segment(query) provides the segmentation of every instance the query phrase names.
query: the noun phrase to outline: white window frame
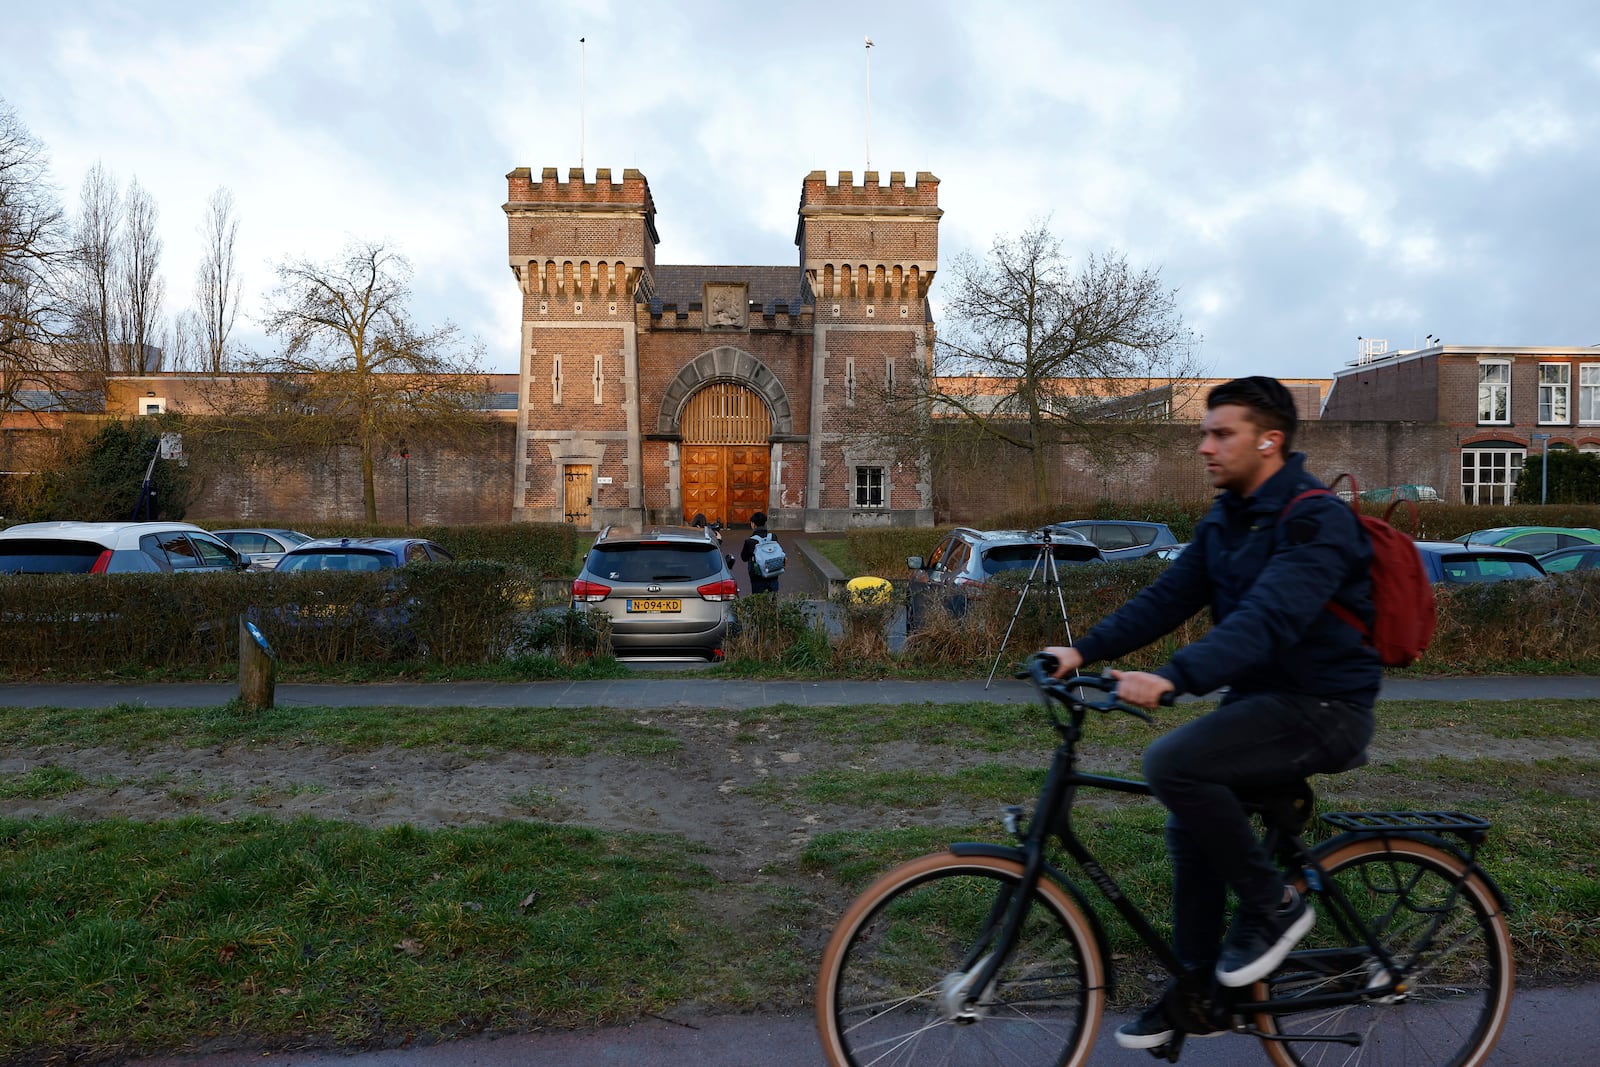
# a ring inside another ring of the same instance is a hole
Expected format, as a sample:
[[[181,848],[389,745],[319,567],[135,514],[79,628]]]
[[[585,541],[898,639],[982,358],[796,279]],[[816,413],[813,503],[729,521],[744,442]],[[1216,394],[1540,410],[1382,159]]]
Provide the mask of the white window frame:
[[[139,414],[147,415],[165,414],[166,410],[166,399],[162,397],[143,396],[139,400]]]
[[[1579,372],[1577,418],[1580,425],[1600,425],[1600,363],[1579,363]]]
[[[853,508],[861,510],[876,510],[886,508],[889,494],[889,485],[887,468],[879,465],[862,464],[854,467],[854,484],[852,490]],[[877,497],[876,503],[871,500],[875,489]],[[876,477],[874,486],[874,472]]]
[[[1538,366],[1538,422],[1542,425],[1571,425],[1571,364],[1566,362],[1553,363],[1541,362]]]
[[[1478,423],[1482,425],[1509,425],[1511,421],[1511,362],[1505,359],[1481,360],[1478,364]],[[1497,418],[1494,398],[1498,394],[1500,412]]]
[[[1462,448],[1461,459],[1462,502],[1472,505],[1505,505],[1510,503],[1512,493],[1526,459],[1527,451],[1524,447],[1501,445]]]

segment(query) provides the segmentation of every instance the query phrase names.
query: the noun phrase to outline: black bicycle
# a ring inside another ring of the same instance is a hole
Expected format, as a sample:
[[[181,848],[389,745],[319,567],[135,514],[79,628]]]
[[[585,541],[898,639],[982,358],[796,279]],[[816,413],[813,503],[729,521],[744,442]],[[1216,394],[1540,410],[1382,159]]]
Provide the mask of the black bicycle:
[[[1037,656],[1025,666],[1061,739],[1032,816],[1008,807],[1005,820],[1018,845],[962,843],[902,865],[882,876],[845,911],[824,952],[815,1003],[826,1059],[835,1067],[886,1067],[909,1064],[1086,1064],[1093,1048],[1114,976],[1106,936],[1083,890],[1045,857],[1051,835],[1174,978],[1164,1003],[1178,1036],[1152,1054],[1176,1063],[1186,1035],[1224,1029],[1259,1039],[1275,1065],[1390,1064],[1472,1067],[1485,1063],[1507,1020],[1513,993],[1514,965],[1503,895],[1475,858],[1490,826],[1483,818],[1456,811],[1325,812],[1319,818],[1338,833],[1312,846],[1301,838],[1311,813],[1312,791],[1305,781],[1245,797],[1288,881],[1315,902],[1317,923],[1275,973],[1249,987],[1226,990],[1206,974],[1185,973],[1176,955],[1073,831],[1072,808],[1080,787],[1150,796],[1145,782],[1078,771],[1076,749],[1088,711],[1121,711],[1151,721],[1143,711],[1115,700],[1113,681],[1095,675],[1053,680]],[[1085,688],[1112,695],[1096,702],[1082,698]]]

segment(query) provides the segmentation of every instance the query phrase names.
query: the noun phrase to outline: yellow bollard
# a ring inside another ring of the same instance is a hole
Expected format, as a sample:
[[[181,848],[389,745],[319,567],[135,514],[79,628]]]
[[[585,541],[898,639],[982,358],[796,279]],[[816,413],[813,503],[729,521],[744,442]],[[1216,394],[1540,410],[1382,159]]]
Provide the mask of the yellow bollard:
[[[876,604],[887,603],[892,597],[892,583],[885,579],[872,576],[859,576],[848,581],[846,587],[851,599],[859,603],[868,604]]]

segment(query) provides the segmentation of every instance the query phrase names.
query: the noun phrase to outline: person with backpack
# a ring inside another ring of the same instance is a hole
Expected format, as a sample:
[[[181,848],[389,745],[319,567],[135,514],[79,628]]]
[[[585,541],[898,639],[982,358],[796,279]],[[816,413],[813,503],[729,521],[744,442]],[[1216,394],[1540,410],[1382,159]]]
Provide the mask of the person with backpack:
[[[1153,671],[1113,671],[1122,701],[1154,709],[1167,694],[1208,694],[1227,687],[1216,709],[1164,735],[1147,747],[1142,766],[1155,796],[1168,810],[1167,843],[1174,870],[1173,903],[1174,948],[1187,969],[1211,973],[1223,987],[1246,986],[1273,971],[1314,922],[1314,914],[1265,853],[1235,790],[1282,784],[1360,766],[1374,730],[1373,710],[1382,678],[1381,659],[1367,638],[1375,618],[1372,543],[1352,507],[1323,489],[1305,469],[1305,454],[1291,451],[1298,421],[1292,397],[1277,379],[1257,375],[1220,384],[1209,392],[1199,449],[1209,480],[1221,493],[1193,532],[1190,545],[1152,584],[1070,646],[1043,649],[1058,660],[1057,676],[1143,648],[1209,606],[1213,623],[1208,632]],[[1116,1032],[1122,1048],[1157,1049],[1177,1034],[1162,998]],[[1225,901],[1231,887],[1239,909],[1224,937]]]
[[[744,542],[740,558],[748,564],[752,595],[767,592],[777,593],[779,587],[779,578],[786,565],[786,555],[774,536],[766,529],[767,517],[764,512],[757,512],[752,517],[753,534]]]

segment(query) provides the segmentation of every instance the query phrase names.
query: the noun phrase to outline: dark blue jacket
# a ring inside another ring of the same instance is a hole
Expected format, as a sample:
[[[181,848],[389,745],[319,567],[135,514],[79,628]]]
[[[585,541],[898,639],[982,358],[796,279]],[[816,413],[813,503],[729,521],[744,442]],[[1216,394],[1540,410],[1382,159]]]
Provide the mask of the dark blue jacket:
[[[1334,598],[1370,625],[1373,614],[1370,577],[1372,548],[1351,507],[1332,494],[1307,498],[1282,515],[1292,497],[1322,484],[1304,470],[1304,454],[1296,453],[1249,498],[1225,490],[1195,529],[1189,547],[1147,588],[1075,644],[1087,662],[1113,659],[1158,640],[1209,604],[1213,625],[1206,635],[1176,652],[1169,663],[1154,672],[1171,680],[1179,693],[1205,694],[1229,685],[1229,698],[1262,691],[1315,695],[1372,705],[1381,683],[1382,665],[1359,631],[1323,609]]]

